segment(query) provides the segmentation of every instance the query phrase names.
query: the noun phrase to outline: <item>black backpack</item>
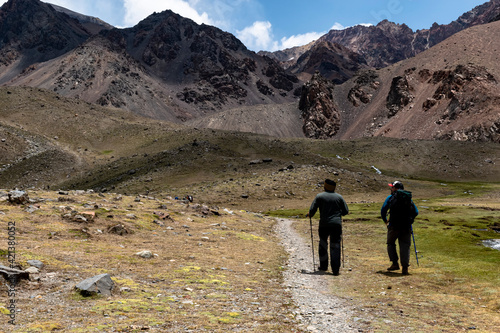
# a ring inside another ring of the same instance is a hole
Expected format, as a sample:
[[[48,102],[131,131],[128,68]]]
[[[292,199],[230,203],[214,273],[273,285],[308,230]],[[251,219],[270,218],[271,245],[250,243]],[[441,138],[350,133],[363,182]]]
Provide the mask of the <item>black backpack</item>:
[[[409,227],[414,221],[416,214],[414,206],[412,200],[412,193],[408,191],[402,190],[397,190],[392,196],[389,202],[389,206],[390,222],[392,226],[397,227]]]

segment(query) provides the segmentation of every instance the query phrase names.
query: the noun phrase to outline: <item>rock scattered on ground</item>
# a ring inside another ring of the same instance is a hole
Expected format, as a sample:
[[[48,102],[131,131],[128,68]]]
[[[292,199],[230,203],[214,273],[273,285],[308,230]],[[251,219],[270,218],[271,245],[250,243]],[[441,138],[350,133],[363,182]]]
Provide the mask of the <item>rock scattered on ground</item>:
[[[80,291],[83,296],[91,296],[96,294],[100,294],[108,296],[110,295],[113,288],[114,284],[109,274],[101,274],[85,280],[76,285],[75,288]]]

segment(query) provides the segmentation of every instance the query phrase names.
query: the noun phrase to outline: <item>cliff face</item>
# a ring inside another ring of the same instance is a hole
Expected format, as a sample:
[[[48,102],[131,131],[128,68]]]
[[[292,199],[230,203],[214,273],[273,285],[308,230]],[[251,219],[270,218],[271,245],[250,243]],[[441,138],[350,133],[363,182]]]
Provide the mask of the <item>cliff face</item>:
[[[299,107],[302,112],[302,117],[304,121],[303,127],[303,131],[306,137],[318,139],[325,139],[333,137],[337,134],[341,124],[341,117],[337,107],[334,102],[333,91],[334,87],[331,82],[323,77],[319,73],[315,73],[310,80],[303,87]]]

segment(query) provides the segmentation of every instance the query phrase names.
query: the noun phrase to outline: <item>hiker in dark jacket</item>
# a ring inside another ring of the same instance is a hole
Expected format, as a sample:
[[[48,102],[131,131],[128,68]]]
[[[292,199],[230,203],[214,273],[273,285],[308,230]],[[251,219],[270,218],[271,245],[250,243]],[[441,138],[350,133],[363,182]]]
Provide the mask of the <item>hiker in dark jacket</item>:
[[[397,260],[399,260],[396,248],[396,240],[398,240],[402,270],[402,275],[409,275],[408,270],[410,255],[412,228],[413,219],[418,215],[418,209],[411,199],[411,192],[404,190],[404,186],[400,181],[396,181],[387,185],[391,187],[391,193],[386,199],[381,209],[381,216],[388,229],[387,236],[387,250],[389,258],[393,264],[386,270],[393,271],[401,269]],[[387,216],[388,211],[390,216],[388,221]]]
[[[326,178],[324,185],[324,192],[317,194],[311,205],[309,212],[305,217],[313,217],[319,208],[320,214],[320,219],[318,232],[320,240],[319,245],[319,250],[320,266],[317,268],[321,271],[326,271],[329,265],[328,246],[328,240],[330,237],[330,262],[333,274],[338,276],[339,272],[341,259],[340,246],[342,234],[342,216],[347,215],[349,211],[346,202],[340,194],[335,193],[336,185],[335,181]]]

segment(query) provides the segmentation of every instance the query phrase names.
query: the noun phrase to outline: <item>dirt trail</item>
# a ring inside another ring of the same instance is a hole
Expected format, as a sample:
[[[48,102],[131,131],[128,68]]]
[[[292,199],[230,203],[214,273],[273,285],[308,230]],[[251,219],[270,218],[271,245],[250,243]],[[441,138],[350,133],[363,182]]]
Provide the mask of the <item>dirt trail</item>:
[[[335,285],[342,283],[343,276],[334,276],[330,273],[312,272],[313,265],[311,245],[305,243],[303,239],[292,227],[293,220],[285,219],[278,219],[275,227],[275,231],[281,240],[282,245],[290,255],[284,274],[284,285],[287,291],[291,292],[294,301],[297,306],[296,315],[307,331],[312,332],[358,332],[353,321],[353,304],[349,304],[348,300],[337,297],[334,293]]]

